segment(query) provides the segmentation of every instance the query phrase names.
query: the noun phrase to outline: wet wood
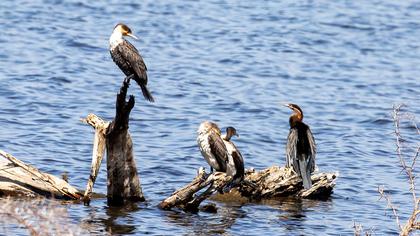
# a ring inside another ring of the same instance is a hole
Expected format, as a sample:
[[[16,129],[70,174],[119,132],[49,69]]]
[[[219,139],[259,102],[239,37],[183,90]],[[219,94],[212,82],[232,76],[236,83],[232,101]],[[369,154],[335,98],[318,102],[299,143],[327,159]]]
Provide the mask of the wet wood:
[[[274,166],[261,171],[247,170],[245,176],[245,180],[238,186],[231,190],[239,193],[241,197],[245,197],[250,200],[272,199],[278,197],[283,197],[287,196],[301,198],[324,199],[328,198],[331,194],[335,185],[335,180],[338,176],[338,173],[316,173],[311,176],[313,187],[307,190],[304,190],[301,179],[294,174],[291,168]],[[231,178],[224,173],[217,172],[210,174],[205,173],[204,169],[200,168],[197,176],[188,184],[175,192],[169,197],[162,201],[159,206],[163,209],[168,210],[174,207],[177,207],[187,211],[197,211],[200,203],[214,194],[226,189],[229,185]],[[208,186],[210,187],[202,193],[197,195],[199,191]]]
[[[34,197],[38,196],[51,197],[61,199],[73,200],[80,199],[82,195],[79,191],[64,180],[53,175],[39,171],[39,170],[21,161],[10,154],[0,149],[0,174],[0,196],[21,196]]]
[[[131,136],[128,130],[129,126],[129,115],[135,103],[134,96],[130,96],[127,102],[126,97],[130,79],[128,76],[124,81],[116,100],[116,114],[114,120],[110,123],[105,122],[94,114],[91,114],[84,120],[95,128],[95,135],[93,152],[92,157],[91,174],[87,186],[84,199],[85,203],[89,202],[93,186],[98,173],[105,146],[107,153],[107,195],[108,205],[122,205],[126,201],[145,201],[140,182],[133,153],[133,145]]]

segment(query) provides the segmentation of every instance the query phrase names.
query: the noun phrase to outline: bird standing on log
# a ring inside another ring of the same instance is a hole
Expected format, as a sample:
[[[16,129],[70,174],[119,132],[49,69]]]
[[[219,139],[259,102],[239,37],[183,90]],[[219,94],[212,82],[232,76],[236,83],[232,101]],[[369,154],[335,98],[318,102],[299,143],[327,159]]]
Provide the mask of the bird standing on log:
[[[227,127],[226,130],[226,134],[225,134],[221,136],[229,154],[228,159],[227,168],[226,172],[228,175],[233,177],[233,183],[234,185],[240,183],[244,178],[244,161],[242,156],[240,152],[235,145],[231,140],[230,140],[233,135],[239,136],[237,133],[236,129],[233,127]]]
[[[221,172],[226,172],[229,156],[226,146],[221,137],[221,132],[216,123],[205,121],[201,123],[197,132],[198,132],[197,142],[200,150],[203,156],[210,166],[211,167],[211,171],[215,170]]]
[[[115,26],[109,40],[110,48],[110,53],[113,60],[118,66],[126,76],[131,76],[131,78],[135,80],[140,87],[145,98],[146,99],[151,102],[154,102],[154,99],[146,86],[148,81],[147,74],[147,68],[141,56],[138,51],[131,43],[124,39],[124,36],[128,36],[133,38],[138,39],[134,34],[133,36],[131,29],[124,24],[120,23]]]
[[[302,122],[303,118],[303,114],[302,110],[298,105],[294,104],[284,104],[294,112],[289,118],[290,130],[288,136],[286,150],[286,167],[292,167],[295,173],[302,178],[304,188],[309,190],[312,186],[311,175],[315,168],[315,164],[316,146],[315,140],[309,126]]]

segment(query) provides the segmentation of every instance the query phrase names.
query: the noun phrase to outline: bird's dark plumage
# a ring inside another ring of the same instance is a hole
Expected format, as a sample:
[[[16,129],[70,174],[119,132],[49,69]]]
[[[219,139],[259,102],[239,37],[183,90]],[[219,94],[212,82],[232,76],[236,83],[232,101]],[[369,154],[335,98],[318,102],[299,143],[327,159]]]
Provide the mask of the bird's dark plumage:
[[[112,37],[111,35],[110,45],[111,43],[110,53],[113,60],[126,76],[134,75],[132,79],[134,79],[140,87],[142,91],[144,97],[150,102],[154,102],[154,99],[147,87],[148,80],[147,73],[147,68],[145,64],[143,59],[137,49],[128,41],[121,37],[125,34],[126,35],[131,36],[131,30],[126,26],[121,23],[115,27]],[[116,35],[113,39],[114,32]],[[122,32],[117,31],[120,29]],[[120,25],[122,27],[117,28]]]
[[[312,184],[311,178],[311,174],[315,169],[315,163],[316,147],[315,140],[309,126],[302,122],[303,116],[302,110],[296,105],[292,104],[288,104],[291,109],[296,112],[289,118],[290,127],[289,136],[288,134],[286,149],[286,167],[292,167],[295,173],[301,177],[303,182],[304,188],[307,189],[311,188]]]
[[[212,166],[216,171],[225,172],[226,172],[226,164],[228,159],[228,155],[225,144],[224,144],[222,139],[217,135],[213,133],[208,136],[208,140],[210,147],[211,151],[215,157],[216,160],[218,164],[218,167],[214,166]]]
[[[242,155],[239,150],[236,146],[231,140],[231,138],[234,134],[238,136],[235,128],[233,127],[228,127],[226,130],[226,134],[222,136],[222,138],[229,154],[226,173],[229,175],[233,177],[233,185],[240,183],[244,178],[244,161]]]
[[[197,132],[198,132],[197,142],[199,146],[201,152],[203,156],[210,166],[213,169],[220,172],[226,172],[226,170],[228,159],[228,155],[227,149],[221,137],[221,132],[217,125],[212,122],[206,121],[201,123],[199,128]]]
[[[242,179],[243,181],[245,171],[244,170],[244,163],[243,158],[239,150],[236,150],[230,153],[232,157],[234,164],[235,174],[233,175],[234,179],[236,179],[240,182]],[[229,173],[228,174],[229,176]]]

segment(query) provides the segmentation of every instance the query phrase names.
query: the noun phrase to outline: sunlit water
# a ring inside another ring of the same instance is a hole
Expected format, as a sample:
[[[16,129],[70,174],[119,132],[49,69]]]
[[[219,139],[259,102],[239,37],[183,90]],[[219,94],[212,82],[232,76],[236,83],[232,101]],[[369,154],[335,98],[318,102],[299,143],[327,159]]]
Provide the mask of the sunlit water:
[[[115,96],[123,79],[122,74],[112,61],[108,51],[108,38],[116,22],[126,22],[141,39],[133,44],[141,51],[149,70],[149,86],[156,100],[155,104],[146,103],[140,93],[140,89],[133,84],[129,92],[137,96],[136,105],[131,114],[130,129],[134,143],[135,156],[147,202],[119,208],[106,207],[106,199],[95,199],[89,207],[78,204],[67,205],[72,220],[94,234],[102,234],[106,231],[124,234],[256,234],[299,235],[352,234],[353,220],[380,234],[396,233],[396,224],[390,213],[385,215],[386,203],[378,200],[377,186],[382,185],[389,189],[404,221],[411,208],[408,186],[397,165],[391,113],[393,104],[404,102],[419,116],[420,88],[420,2],[410,1],[280,1],[143,1],[139,3],[95,1],[0,1],[0,148],[43,170],[58,175],[67,171],[72,184],[83,189],[89,174],[93,129],[78,120],[91,112],[110,120],[114,115]],[[306,122],[311,126],[318,144],[317,163],[321,171],[340,171],[340,176],[331,198],[326,201],[300,201],[282,200],[248,204],[216,202],[219,209],[217,214],[205,213],[191,214],[178,211],[163,211],[157,208],[158,203],[195,176],[197,168],[206,164],[199,152],[195,139],[198,123],[207,119],[216,121],[222,127],[235,126],[241,138],[235,141],[245,157],[246,167],[262,169],[272,165],[284,165],[284,149],[290,111],[279,105],[284,102],[295,102],[303,108]],[[106,193],[106,171],[103,165],[95,186],[95,192]]]

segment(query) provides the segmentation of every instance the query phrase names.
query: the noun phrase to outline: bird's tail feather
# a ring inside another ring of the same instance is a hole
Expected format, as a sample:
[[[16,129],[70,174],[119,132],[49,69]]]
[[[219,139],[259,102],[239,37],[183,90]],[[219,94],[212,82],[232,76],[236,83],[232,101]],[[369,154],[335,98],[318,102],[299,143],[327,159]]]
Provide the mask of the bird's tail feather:
[[[145,84],[141,83],[139,83],[140,86],[144,97],[145,99],[151,102],[154,102],[154,99],[150,92],[147,88]]]
[[[310,189],[312,187],[311,174],[310,170],[308,169],[307,162],[305,161],[299,161],[299,167],[301,174],[302,182],[303,180],[303,185],[305,189]]]

